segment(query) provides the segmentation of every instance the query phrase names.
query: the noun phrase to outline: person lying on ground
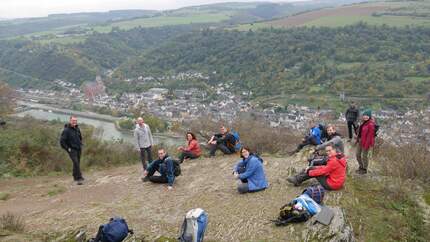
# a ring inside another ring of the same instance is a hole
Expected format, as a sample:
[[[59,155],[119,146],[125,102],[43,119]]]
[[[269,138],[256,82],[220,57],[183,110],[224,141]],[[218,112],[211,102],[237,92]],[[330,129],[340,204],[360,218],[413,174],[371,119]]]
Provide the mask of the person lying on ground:
[[[215,156],[215,154],[217,150],[221,150],[224,154],[232,154],[236,152],[235,150],[236,140],[234,136],[228,130],[225,126],[221,126],[220,129],[220,133],[212,136],[208,143],[210,151],[210,155],[211,157]]]
[[[304,137],[302,141],[293,152],[290,153],[293,154],[294,154],[298,152],[306,146],[309,145],[316,145],[314,146],[321,144],[321,131],[318,124],[316,125],[311,125],[309,132],[309,134]]]
[[[248,147],[242,147],[240,151],[242,160],[238,162],[235,166],[233,170],[234,177],[238,180],[238,186],[237,188],[239,193],[257,192],[266,189],[268,185],[265,175],[262,159],[252,153]]]
[[[317,166],[310,166],[303,170],[299,173],[293,176],[288,177],[287,181],[295,185],[295,186],[299,186],[303,182],[311,178],[316,178],[323,187],[327,190],[338,190],[342,188],[345,181],[346,173],[346,159],[344,155],[340,153],[337,153],[333,145],[329,144],[325,148],[328,158],[327,165]]]
[[[145,182],[150,181],[154,183],[166,183],[168,184],[168,188],[170,191],[173,187],[173,184],[175,179],[174,170],[174,166],[173,161],[168,155],[164,149],[159,149],[158,152],[158,159],[153,161],[148,165],[146,170],[144,172],[144,178],[142,178],[142,181]],[[156,176],[154,175],[156,171],[161,174],[159,175],[161,176]]]
[[[188,146],[186,148],[181,146],[177,149],[182,153],[179,156],[180,163],[181,163],[186,159],[194,159],[198,158],[201,154],[201,151],[200,146],[196,138],[195,134],[191,132],[187,132],[186,134],[186,138]]]

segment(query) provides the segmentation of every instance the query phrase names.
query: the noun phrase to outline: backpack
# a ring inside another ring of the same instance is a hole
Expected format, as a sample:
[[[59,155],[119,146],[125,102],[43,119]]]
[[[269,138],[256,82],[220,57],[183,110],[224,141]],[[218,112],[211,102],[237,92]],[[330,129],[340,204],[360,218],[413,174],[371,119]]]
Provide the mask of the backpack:
[[[295,223],[304,222],[308,220],[311,216],[307,210],[299,207],[295,206],[294,202],[291,202],[281,207],[280,210],[278,218],[276,220],[272,220],[272,222],[274,222],[276,226],[283,226],[287,225],[291,223]]]
[[[328,133],[327,133],[325,125],[321,123],[321,124],[318,125],[319,130],[320,128],[321,134],[321,138],[320,136],[321,142],[322,144],[324,140],[325,141],[326,141],[328,137]]]
[[[325,193],[325,188],[320,185],[314,185],[306,188],[303,192],[305,194],[306,194],[316,202],[319,204],[322,204],[323,202],[324,197]]]
[[[177,177],[175,176],[179,176],[181,175],[181,171],[180,162],[176,160],[172,160],[174,169],[174,176]]]
[[[180,242],[202,242],[203,240],[205,231],[207,227],[208,221],[208,215],[204,210],[200,208],[195,208],[197,209],[192,209],[188,211],[182,224],[179,238]]]
[[[240,142],[240,137],[238,132],[233,130],[232,129],[231,133],[235,140],[234,145],[235,150],[238,151],[240,150],[242,146]]]
[[[291,223],[305,222],[314,215],[319,213],[321,210],[321,206],[317,203],[310,197],[306,194],[303,194],[298,197],[292,200],[292,201],[280,208],[280,212],[278,217],[276,220],[272,220],[276,226],[282,226],[287,225]]]
[[[380,125],[375,122],[374,137],[377,137],[378,136],[378,132],[380,127]]]
[[[115,217],[110,219],[109,223],[100,226],[99,231],[95,239],[91,241],[98,242],[121,242],[127,237],[129,233],[133,235],[133,231],[129,229],[128,225],[124,219],[119,217]]]

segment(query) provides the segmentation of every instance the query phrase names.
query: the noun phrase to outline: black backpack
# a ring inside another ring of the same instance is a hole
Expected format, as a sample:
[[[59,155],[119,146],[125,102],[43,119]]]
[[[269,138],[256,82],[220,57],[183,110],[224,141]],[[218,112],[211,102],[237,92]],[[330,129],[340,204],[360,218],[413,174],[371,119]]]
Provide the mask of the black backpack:
[[[181,171],[180,162],[176,160],[172,160],[174,169],[174,173],[175,177],[178,176],[182,175],[181,174]]]
[[[305,209],[299,210],[294,208],[294,204],[295,203],[291,202],[281,207],[280,210],[278,218],[276,220],[272,220],[276,226],[283,226],[287,225],[291,223],[295,223],[304,222],[308,220],[311,216],[309,212]]]
[[[375,123],[374,136],[375,137],[379,136],[378,135],[378,133],[380,126],[379,124]]]

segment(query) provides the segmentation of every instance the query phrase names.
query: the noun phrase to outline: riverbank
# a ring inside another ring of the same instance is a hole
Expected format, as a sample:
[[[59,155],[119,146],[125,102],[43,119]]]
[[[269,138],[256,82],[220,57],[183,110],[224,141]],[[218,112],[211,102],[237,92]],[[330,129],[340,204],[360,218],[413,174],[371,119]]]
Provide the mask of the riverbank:
[[[132,131],[122,129],[116,124],[121,118],[90,112],[83,112],[72,110],[52,107],[45,104],[31,103],[20,101],[19,100],[18,105],[28,108],[24,111],[19,113],[13,114],[13,116],[22,118],[28,115],[39,120],[58,120],[62,122],[67,123],[71,114],[76,115],[79,123],[83,123],[95,127],[98,131],[97,135],[102,139],[106,141],[121,140],[134,145],[134,140]],[[182,145],[184,142],[183,138],[179,135],[171,133],[153,133],[154,140],[155,144],[162,144],[168,146],[175,146]]]

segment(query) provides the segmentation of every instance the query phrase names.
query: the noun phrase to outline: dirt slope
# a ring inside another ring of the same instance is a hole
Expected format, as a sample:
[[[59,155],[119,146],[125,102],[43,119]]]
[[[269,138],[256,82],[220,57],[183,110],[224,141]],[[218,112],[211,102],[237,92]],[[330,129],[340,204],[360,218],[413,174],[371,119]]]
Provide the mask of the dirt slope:
[[[191,208],[201,207],[208,212],[210,221],[206,237],[206,241],[256,241],[260,240],[279,241],[300,240],[300,225],[286,228],[278,228],[267,222],[277,216],[278,208],[293,198],[303,190],[306,185],[295,187],[288,184],[285,179],[292,170],[304,167],[307,163],[300,161],[300,154],[292,157],[281,158],[264,156],[266,172],[271,187],[265,191],[253,194],[239,195],[235,189],[235,181],[232,176],[232,167],[239,158],[235,156],[220,156],[216,158],[206,158],[185,162],[182,166],[182,175],[177,178],[173,191],[167,191],[166,186],[140,182],[141,166],[137,165],[123,167],[89,173],[84,171],[87,180],[84,186],[73,185],[70,176],[52,177],[42,177],[27,179],[13,179],[0,181],[0,191],[9,193],[12,197],[6,201],[0,201],[0,215],[8,211],[22,215],[25,220],[27,231],[32,234],[56,232],[67,232],[85,226],[91,236],[95,234],[97,227],[111,217],[117,215],[124,216],[138,235],[144,235],[150,242],[161,235],[176,237],[184,215]],[[342,197],[342,192],[331,192],[326,197],[327,204],[336,203]]]

